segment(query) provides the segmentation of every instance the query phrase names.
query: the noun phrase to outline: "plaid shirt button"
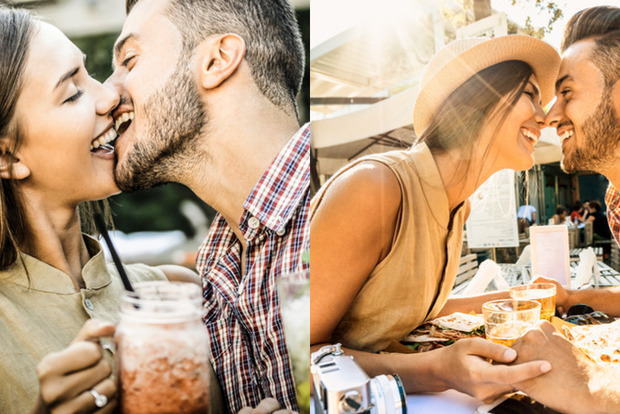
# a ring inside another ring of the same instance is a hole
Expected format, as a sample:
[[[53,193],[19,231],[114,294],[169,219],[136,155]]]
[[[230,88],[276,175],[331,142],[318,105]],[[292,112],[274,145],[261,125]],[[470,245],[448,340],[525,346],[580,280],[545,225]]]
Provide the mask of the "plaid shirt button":
[[[254,217],[250,217],[248,221],[248,226],[252,229],[257,229],[260,225],[260,221],[258,218]]]
[[[245,211],[239,219],[240,228],[247,227],[247,249],[242,249],[241,242],[221,215],[215,216],[197,259],[197,268],[203,279],[203,298],[212,315],[206,322],[210,343],[211,361],[226,400],[228,411],[235,413],[245,406],[255,407],[265,397],[274,396],[283,408],[298,411],[295,388],[283,331],[276,289],[276,279],[283,274],[307,269],[309,265],[302,258],[303,252],[309,249],[310,234],[308,221],[310,190],[309,154],[310,136],[309,125],[305,124],[287,143],[257,183],[243,205]],[[276,229],[287,229],[282,236]],[[245,257],[245,269],[240,265]]]

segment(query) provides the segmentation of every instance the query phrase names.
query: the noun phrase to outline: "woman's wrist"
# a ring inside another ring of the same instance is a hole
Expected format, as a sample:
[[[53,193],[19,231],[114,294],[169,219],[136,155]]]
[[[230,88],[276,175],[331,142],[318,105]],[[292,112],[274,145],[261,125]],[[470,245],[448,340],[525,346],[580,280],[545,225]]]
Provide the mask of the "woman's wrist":
[[[400,360],[394,360],[398,367],[394,372],[398,373],[402,380],[407,393],[420,392],[439,392],[444,391],[450,388],[449,383],[443,375],[448,371],[444,365],[445,357],[442,357],[444,353],[444,348],[427,352],[414,354],[402,354]]]

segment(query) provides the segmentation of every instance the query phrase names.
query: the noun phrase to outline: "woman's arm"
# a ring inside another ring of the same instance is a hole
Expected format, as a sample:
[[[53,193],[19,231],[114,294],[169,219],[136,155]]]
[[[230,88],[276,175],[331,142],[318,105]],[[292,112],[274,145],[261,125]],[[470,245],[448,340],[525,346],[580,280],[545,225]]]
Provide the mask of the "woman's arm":
[[[195,272],[185,267],[176,265],[161,265],[156,267],[164,272],[169,281],[183,282],[199,284],[197,285],[202,286],[201,281],[199,275]]]
[[[371,272],[389,254],[401,201],[400,187],[396,178],[388,168],[379,163],[364,163],[343,174],[328,189],[314,215],[311,224],[311,343],[314,350],[331,341],[333,333]],[[354,356],[356,360],[370,376],[399,373],[407,392],[439,391],[454,388],[485,400],[511,390],[513,382],[523,378],[531,378],[548,370],[549,365],[541,361],[518,366],[492,365],[488,360],[509,363],[516,359],[516,353],[506,347],[480,339],[460,341],[445,349],[419,354],[377,354],[345,349],[345,353]]]
[[[344,353],[354,357],[367,374],[372,377],[383,374],[399,374],[407,393],[426,392],[436,392],[453,389],[466,393],[482,401],[489,402],[500,396],[513,390],[516,383],[529,380],[549,372],[551,366],[548,362],[539,360],[511,366],[506,365],[516,360],[517,353],[512,349],[481,338],[461,340],[450,346],[433,351],[413,354],[399,354],[395,353],[377,354],[343,348]],[[313,346],[312,351],[317,351],[323,344]]]
[[[390,251],[401,196],[399,183],[393,173],[383,164],[372,162],[365,162],[344,173],[334,181],[324,195],[311,221],[311,344],[330,342],[333,332],[351,305],[363,284],[376,266]]]
[[[507,289],[502,291],[498,291],[476,295],[459,297],[450,297],[438,315],[438,317],[448,315],[457,312],[468,313],[473,312],[478,313],[482,313],[481,307],[485,302],[493,300],[506,299],[510,297]]]

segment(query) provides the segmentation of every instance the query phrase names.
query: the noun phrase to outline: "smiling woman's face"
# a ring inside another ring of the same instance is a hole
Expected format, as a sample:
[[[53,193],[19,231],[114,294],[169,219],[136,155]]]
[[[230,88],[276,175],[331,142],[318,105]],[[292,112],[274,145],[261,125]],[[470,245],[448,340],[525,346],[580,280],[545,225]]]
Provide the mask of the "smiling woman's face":
[[[37,192],[50,202],[76,204],[83,201],[102,199],[119,191],[113,179],[114,155],[112,150],[104,149],[90,150],[116,137],[110,113],[118,103],[119,98],[116,92],[90,77],[84,66],[84,54],[62,33],[54,26],[38,21],[31,40],[23,80],[22,93],[18,99],[15,116],[23,136],[23,141],[15,157],[29,169],[29,175],[21,181],[24,190]]]
[[[532,75],[516,102],[501,121],[497,119],[505,109],[509,96],[502,98],[496,108],[495,118],[489,122],[485,126],[480,145],[488,155],[488,159],[493,165],[496,170],[507,168],[519,171],[531,168],[534,163],[533,155],[534,151],[534,146],[540,137],[541,129],[544,125],[544,113],[540,103],[540,93],[536,77]]]

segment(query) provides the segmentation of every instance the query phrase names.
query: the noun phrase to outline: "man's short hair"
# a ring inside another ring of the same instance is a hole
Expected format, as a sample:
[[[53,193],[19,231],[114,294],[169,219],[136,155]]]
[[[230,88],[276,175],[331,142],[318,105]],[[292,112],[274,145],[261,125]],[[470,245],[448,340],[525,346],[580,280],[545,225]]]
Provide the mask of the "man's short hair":
[[[296,97],[300,89],[303,77],[305,60],[304,48],[293,8],[288,0],[169,0],[168,15],[170,19],[180,32],[183,40],[183,56],[191,54],[197,45],[209,36],[216,34],[234,33],[242,37],[246,44],[245,59],[250,69],[254,81],[260,91],[275,105],[287,111],[296,108]],[[126,0],[126,10],[128,14],[139,0]]]
[[[595,40],[595,46],[592,52],[591,60],[602,73],[605,80],[606,86],[612,86],[620,77],[620,8],[609,6],[601,6],[585,9],[572,16],[566,26],[561,47],[562,52],[578,41],[589,39]]]
[[[589,202],[589,206],[593,208],[598,212],[602,210],[602,204],[598,200],[594,200]]]

